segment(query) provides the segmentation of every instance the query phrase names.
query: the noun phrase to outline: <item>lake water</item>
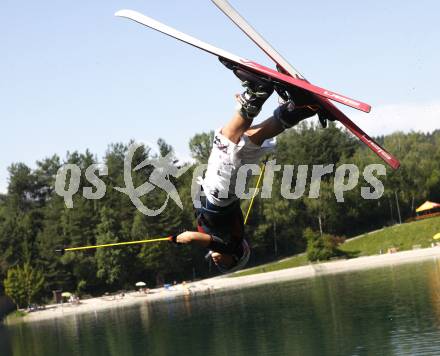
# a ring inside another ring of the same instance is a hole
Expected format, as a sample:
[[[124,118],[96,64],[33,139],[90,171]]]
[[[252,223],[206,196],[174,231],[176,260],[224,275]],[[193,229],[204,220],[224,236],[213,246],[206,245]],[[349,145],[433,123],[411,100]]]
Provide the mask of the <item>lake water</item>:
[[[440,355],[440,261],[431,260],[423,263],[410,264],[351,273],[331,275],[205,296],[162,302],[151,303],[48,321],[10,326],[0,326],[0,355],[42,355],[46,356],[65,355],[174,355],[393,355]]]

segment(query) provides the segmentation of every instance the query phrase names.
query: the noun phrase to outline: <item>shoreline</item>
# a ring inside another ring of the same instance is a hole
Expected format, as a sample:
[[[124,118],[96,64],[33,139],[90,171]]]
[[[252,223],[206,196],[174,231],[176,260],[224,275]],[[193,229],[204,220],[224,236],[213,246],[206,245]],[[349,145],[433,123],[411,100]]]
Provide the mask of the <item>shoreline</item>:
[[[227,276],[220,276],[170,287],[169,289],[161,288],[151,289],[148,294],[137,292],[126,292],[123,298],[110,298],[106,296],[82,300],[79,305],[72,305],[68,303],[47,306],[46,309],[32,312],[23,317],[6,317],[4,323],[8,325],[54,319],[87,313],[91,313],[103,310],[129,306],[149,302],[173,300],[185,297],[193,298],[198,296],[239,289],[248,288],[259,285],[309,278],[329,274],[346,273],[389,266],[411,263],[440,258],[440,246],[379,255],[357,257],[357,258],[320,263],[239,277]]]

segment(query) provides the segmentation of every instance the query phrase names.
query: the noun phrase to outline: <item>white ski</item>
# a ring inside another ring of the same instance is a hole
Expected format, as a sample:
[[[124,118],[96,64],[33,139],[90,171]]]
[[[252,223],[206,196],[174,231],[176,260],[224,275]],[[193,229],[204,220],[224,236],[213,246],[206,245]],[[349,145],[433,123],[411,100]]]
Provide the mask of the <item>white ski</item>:
[[[222,0],[210,0],[228,17],[259,47],[279,66],[286,72],[292,76],[305,80],[304,76],[281,56],[245,19],[234,9],[228,1]]]
[[[157,21],[138,12],[131,10],[120,10],[115,15],[121,17],[125,17],[143,25],[198,48],[207,52],[228,60],[246,69],[269,77],[274,81],[282,84],[299,88],[322,97],[330,99],[343,104],[368,113],[371,109],[370,105],[320,87],[314,85],[302,79],[292,76],[287,73],[282,73],[254,62],[237,56],[222,49],[218,48]]]

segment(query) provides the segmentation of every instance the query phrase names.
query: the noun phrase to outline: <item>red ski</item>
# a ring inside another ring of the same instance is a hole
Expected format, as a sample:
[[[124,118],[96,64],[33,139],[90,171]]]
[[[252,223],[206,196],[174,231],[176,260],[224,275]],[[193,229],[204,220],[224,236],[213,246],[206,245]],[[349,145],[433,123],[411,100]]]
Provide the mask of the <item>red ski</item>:
[[[238,12],[229,4],[227,0],[212,0],[215,5],[223,12],[255,43],[277,64],[277,66],[283,73],[305,80],[305,78],[278,53]],[[340,122],[389,165],[396,170],[400,165],[399,161],[376,142],[367,134],[354,123],[341,111],[327,99],[333,99],[328,97],[324,98],[321,96],[315,96],[316,100],[327,112],[332,118]]]

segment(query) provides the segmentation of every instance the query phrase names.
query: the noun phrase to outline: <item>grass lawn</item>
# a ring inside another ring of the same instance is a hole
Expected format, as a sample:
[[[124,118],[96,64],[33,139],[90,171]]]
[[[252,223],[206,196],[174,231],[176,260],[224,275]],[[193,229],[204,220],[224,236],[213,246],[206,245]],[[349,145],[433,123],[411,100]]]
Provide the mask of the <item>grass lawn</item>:
[[[354,239],[349,240],[340,246],[341,250],[353,252],[359,251],[359,256],[378,254],[380,250],[387,252],[388,248],[395,247],[401,250],[410,250],[416,245],[420,245],[420,247],[430,247],[433,240],[432,237],[440,231],[440,217],[435,217],[394,226],[386,228],[380,231],[366,234]]]
[[[440,231],[440,217],[436,217],[385,228],[379,231],[365,234],[349,240],[340,246],[341,250],[355,254],[358,256],[363,256],[379,254],[379,252],[386,253],[388,248],[395,247],[400,251],[409,250],[418,245],[423,248],[431,246],[433,236]],[[236,277],[278,270],[306,265],[309,263],[305,254],[300,254],[289,258],[241,271],[232,274],[231,277]]]

